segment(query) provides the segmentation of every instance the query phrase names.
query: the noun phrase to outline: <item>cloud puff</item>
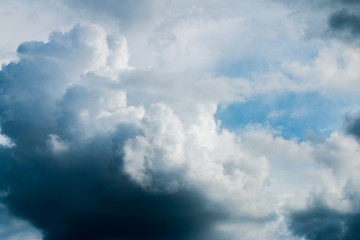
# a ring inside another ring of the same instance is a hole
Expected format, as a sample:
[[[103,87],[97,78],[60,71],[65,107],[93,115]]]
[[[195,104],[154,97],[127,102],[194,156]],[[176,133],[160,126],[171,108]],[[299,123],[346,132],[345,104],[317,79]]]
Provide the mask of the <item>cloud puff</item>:
[[[266,185],[270,169],[267,159],[263,157],[256,157],[242,147],[241,141],[236,135],[225,130],[219,131],[213,118],[216,108],[207,108],[203,106],[199,106],[200,113],[193,123],[189,126],[184,125],[170,109],[163,105],[153,105],[149,113],[142,120],[144,135],[139,135],[125,143],[124,168],[133,180],[146,187],[171,191],[184,187],[194,186],[210,199],[225,206],[229,207],[229,211],[244,218],[253,219],[271,218],[275,214],[269,197],[261,194],[262,190]]]
[[[0,133],[0,145],[2,145],[4,147],[10,147],[14,146],[14,145],[11,140],[11,138],[10,140],[7,136]]]

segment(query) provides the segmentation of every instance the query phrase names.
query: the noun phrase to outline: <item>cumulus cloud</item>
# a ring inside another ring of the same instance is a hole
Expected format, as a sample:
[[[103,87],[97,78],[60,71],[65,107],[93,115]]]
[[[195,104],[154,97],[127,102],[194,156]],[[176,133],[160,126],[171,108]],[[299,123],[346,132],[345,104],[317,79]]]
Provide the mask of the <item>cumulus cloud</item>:
[[[182,187],[194,186],[210,199],[229,207],[229,211],[241,216],[254,219],[271,218],[274,213],[270,198],[260,194],[269,176],[269,165],[267,159],[263,157],[256,157],[242,148],[240,141],[237,136],[225,130],[219,133],[213,117],[215,107],[208,109],[200,105],[200,116],[189,126],[183,125],[171,110],[162,105],[153,105],[150,114],[143,119],[144,129],[144,136],[138,136],[134,139],[130,139],[125,145],[124,169],[134,180],[142,185],[172,191]]]
[[[206,91],[189,107],[190,113],[186,112],[178,100],[169,98],[177,91],[165,93],[152,104],[140,104],[132,105],[127,96],[138,92],[140,87],[145,93],[153,88],[158,91],[160,86],[142,73],[146,70],[132,68],[127,65],[128,55],[125,39],[120,34],[109,35],[100,27],[92,25],[79,25],[67,32],[55,32],[51,34],[48,42],[26,42],[18,47],[19,61],[4,65],[0,74],[1,90],[1,131],[14,142],[14,147],[1,149],[1,188],[4,194],[1,200],[14,215],[28,221],[43,232],[44,239],[106,239],[111,238],[144,239],[202,239],[220,223],[224,225],[227,221],[260,223],[273,220],[275,216],[274,204],[268,194],[262,192],[269,177],[269,164],[266,157],[257,157],[244,149],[239,138],[225,129],[221,130],[214,119],[218,101],[225,98],[219,98],[215,95],[212,101],[206,104]],[[131,84],[131,79],[139,76],[144,78],[141,82],[149,85],[137,85],[136,80]],[[145,100],[151,100],[151,93]]]

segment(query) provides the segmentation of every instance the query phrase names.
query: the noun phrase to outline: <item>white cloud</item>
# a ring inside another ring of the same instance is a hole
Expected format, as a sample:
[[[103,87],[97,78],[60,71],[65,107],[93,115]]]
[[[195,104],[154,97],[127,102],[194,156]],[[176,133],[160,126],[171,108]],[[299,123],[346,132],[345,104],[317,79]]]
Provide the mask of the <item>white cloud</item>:
[[[13,147],[15,145],[8,136],[1,134],[1,127],[0,130],[0,145],[4,146],[5,147]]]
[[[57,153],[65,151],[69,149],[69,144],[60,139],[60,137],[54,134],[49,134],[48,143],[50,147],[53,152]]]
[[[7,147],[11,147],[14,146],[14,145],[9,138],[5,135],[0,134],[0,145]]]
[[[346,96],[351,95],[355,96],[359,94],[360,84],[358,77],[360,73],[358,66],[360,62],[360,48],[337,42],[333,42],[330,46],[326,46],[321,49],[318,55],[310,64],[306,63],[304,64],[297,62],[285,62],[282,67],[285,74],[289,74],[297,84],[299,89],[303,89],[309,91],[317,91],[334,96]]]
[[[183,124],[168,106],[161,104],[152,105],[150,110],[142,120],[142,130],[144,134],[127,141],[125,148],[125,170],[131,177],[135,181],[147,188],[157,190],[175,191],[180,188],[195,187],[201,191],[212,200],[226,206],[237,215],[244,214],[250,218],[266,218],[273,213],[271,201],[261,194],[269,175],[269,167],[267,159],[263,157],[255,157],[243,149],[236,135],[225,130],[220,131],[217,127],[213,116],[216,110],[214,106],[199,105],[197,114],[193,116],[193,122],[189,125]]]

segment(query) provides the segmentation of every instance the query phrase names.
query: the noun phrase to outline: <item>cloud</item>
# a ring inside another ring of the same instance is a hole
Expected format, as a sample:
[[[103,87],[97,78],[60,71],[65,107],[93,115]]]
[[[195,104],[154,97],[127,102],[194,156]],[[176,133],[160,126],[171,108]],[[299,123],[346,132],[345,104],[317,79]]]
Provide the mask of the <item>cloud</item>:
[[[302,236],[309,240],[332,239],[336,240],[347,239],[354,240],[359,238],[360,234],[358,227],[359,222],[360,218],[360,214],[354,213],[345,213],[329,208],[325,206],[320,203],[314,205],[303,210],[297,210],[291,211],[288,216],[289,224],[289,228],[297,235]]]
[[[348,9],[343,9],[333,13],[329,18],[329,26],[332,30],[337,31],[348,31],[355,37],[360,34],[360,16],[352,13],[347,10]]]
[[[318,206],[304,211],[297,211],[291,212],[289,218],[291,219],[289,225],[291,230],[293,230],[295,234],[303,236],[307,239],[311,240],[330,239],[346,239],[345,236],[346,227],[345,226],[345,216],[338,212],[331,209],[322,208],[322,206]]]
[[[331,40],[339,40],[351,45],[352,44],[358,45],[358,38],[359,30],[358,26],[359,18],[358,14],[360,5],[358,0],[333,0],[305,1],[297,2],[299,1],[288,1],[276,0],[281,2],[288,7],[288,8],[292,13],[292,18],[297,22],[297,26],[302,28],[306,36],[307,40],[319,40],[325,43]]]
[[[0,165],[0,200],[6,210],[15,217],[27,221],[41,232],[45,240],[70,239],[239,239],[287,239],[356,238],[359,206],[359,143],[349,135],[337,132],[311,140],[288,139],[268,123],[248,125],[231,132],[214,117],[218,110],[234,102],[244,102],[254,97],[270,96],[274,98],[280,93],[321,93],[334,101],[358,96],[359,55],[358,46],[337,40],[327,41],[332,33],[352,32],[352,27],[341,27],[325,37],[328,15],[351,4],[346,1],[320,1],[314,5],[325,8],[317,15],[309,13],[310,2],[297,3],[303,11],[296,13],[278,2],[260,1],[245,2],[227,1],[174,1],[159,3],[152,1],[105,1],[101,4],[95,1],[65,1],[59,1],[59,9],[65,10],[70,22],[74,19],[102,23],[103,27],[82,23],[67,31],[54,31],[46,42],[32,41],[20,44],[17,51],[18,60],[2,66],[0,73]],[[357,137],[357,114],[345,117],[345,131]],[[310,29],[321,29],[320,43],[308,39]],[[292,114],[298,116],[303,110],[300,105]],[[283,111],[268,116],[283,118]],[[308,24],[316,18],[318,25]],[[8,230],[7,237],[17,231]],[[50,6],[39,0],[37,4]],[[243,116],[250,114],[244,109]],[[352,16],[350,11],[343,16]]]
[[[331,42],[330,46],[326,46],[322,47],[316,57],[312,61],[305,63],[306,64],[296,61],[283,63],[281,72],[291,79],[287,79],[293,84],[292,88],[296,91],[313,91],[322,93],[333,98],[347,96],[351,95],[354,96],[358,94],[357,87],[359,84],[357,77],[359,74],[359,69],[356,67],[360,61],[359,47],[349,45],[339,42]]]
[[[312,168],[312,174],[317,177],[320,184],[310,192],[307,197],[303,198],[296,196],[285,205],[285,215],[290,229],[296,235],[305,237],[307,239],[357,239],[359,236],[359,231],[357,226],[359,221],[359,188],[358,184],[359,180],[359,165],[358,160],[360,147],[359,143],[349,136],[336,133],[334,133],[323,142],[315,145],[313,151],[314,158],[320,165],[316,168]]]
[[[143,117],[144,111],[143,107],[127,106],[126,95],[118,86],[117,71],[127,71],[126,43],[120,35],[107,36],[103,29],[96,26],[78,25],[67,33],[56,32],[51,35],[48,42],[30,42],[22,44],[18,49],[19,60],[4,66],[0,74],[1,88],[1,130],[14,142],[15,146],[1,149],[1,168],[0,172],[1,188],[4,193],[1,200],[14,215],[27,220],[42,232],[45,240],[64,239],[107,239],[111,238],[144,239],[175,239],[192,238],[201,233],[207,233],[215,222],[224,217],[223,211],[209,207],[203,195],[191,189],[180,189],[174,193],[150,192],[131,182],[122,173],[122,146],[127,138],[140,134],[135,122]]]
[[[18,239],[31,240],[36,240],[40,238],[41,237],[41,233],[37,230],[30,226],[27,222],[19,220],[12,216],[11,215],[7,210],[5,206],[1,205],[0,206],[0,214],[1,218],[0,223],[1,228],[0,233],[0,238],[6,240],[14,240]]]
[[[16,216],[29,220],[36,227],[41,230],[46,240],[59,239],[77,239],[81,238],[92,239],[122,238],[133,239],[166,239],[170,238],[177,239],[191,238],[203,231],[211,231],[210,227],[217,219],[221,219],[221,214],[216,210],[208,209],[203,198],[196,193],[189,191],[180,191],[172,194],[154,193],[149,193],[134,184],[129,183],[128,179],[119,173],[118,168],[121,163],[113,157],[108,145],[93,142],[91,145],[72,153],[70,156],[52,157],[48,155],[38,156],[33,156],[36,160],[24,166],[15,159],[7,158],[7,162],[2,161],[2,166],[10,167],[14,170],[6,172],[6,179],[2,178],[9,188],[7,197],[2,200]],[[19,172],[23,173],[19,177]],[[16,182],[14,178],[19,178]],[[6,156],[2,155],[3,160]]]
[[[10,147],[14,146],[13,142],[5,135],[1,134],[1,127],[0,129],[0,145],[2,145],[4,147]]]
[[[263,193],[269,177],[269,165],[266,157],[256,157],[241,146],[241,140],[237,135],[219,127],[214,118],[218,103],[229,99],[214,91],[220,85],[225,93],[230,89],[230,80],[222,82],[218,79],[210,80],[209,92],[202,90],[203,82],[191,82],[191,78],[178,84],[180,89],[191,88],[199,94],[187,93],[193,97],[187,102],[178,97],[186,93],[168,85],[162,85],[165,76],[160,73],[148,74],[148,70],[129,67],[127,61],[129,57],[126,39],[119,34],[108,35],[104,29],[98,26],[81,24],[66,32],[52,32],[48,42],[25,42],[18,47],[18,61],[4,65],[0,73],[1,91],[1,102],[0,106],[2,134],[6,135],[14,144],[11,148],[0,148],[0,174],[1,190],[4,194],[1,200],[13,215],[26,220],[42,232],[45,240],[74,239],[209,239],[210,235],[222,237],[218,225],[251,223],[258,227],[276,219],[275,204],[268,193]],[[239,89],[243,92],[243,80],[239,79]],[[144,92],[144,96],[136,95]]]
[[[234,213],[234,217],[238,217],[263,221],[274,217],[274,206],[270,197],[265,194],[261,193],[269,177],[269,165],[267,159],[263,157],[256,157],[241,146],[241,139],[226,130],[219,132],[213,118],[216,108],[212,107],[199,106],[200,113],[190,126],[185,126],[171,110],[163,105],[153,105],[148,115],[143,118],[144,135],[137,136],[127,141],[124,148],[124,170],[130,175],[133,180],[146,187],[169,191],[173,191],[182,187],[195,187],[211,200],[221,205],[229,207],[228,212]]]
[[[89,11],[91,16],[94,17],[94,16],[98,19],[105,18],[112,18],[110,19],[116,18],[117,23],[119,23],[122,28],[137,27],[151,20],[153,13],[153,7],[155,3],[151,1],[147,1],[141,0],[135,1],[127,0],[123,1],[105,0],[100,3],[94,0],[87,1],[83,0],[75,1],[63,0],[62,2],[68,6],[72,10],[85,11]]]
[[[345,116],[345,129],[347,133],[353,135],[358,138],[360,138],[360,114],[358,113],[356,114],[349,114]]]
[[[302,41],[302,30],[295,27],[293,22],[288,16],[288,10],[276,1],[265,1],[259,0],[248,2],[240,2],[231,0],[225,1],[171,1],[167,2],[147,1],[137,1],[136,4],[130,1],[103,1],[100,5],[95,1],[62,1],[70,10],[75,17],[84,21],[100,23],[111,29],[120,29],[129,41],[129,48],[132,53],[131,64],[136,67],[145,67],[150,66],[170,72],[191,72],[195,74],[201,71],[208,72],[214,72],[221,75],[228,71],[227,75],[236,76],[251,76],[252,72],[259,70],[263,71],[269,68],[269,62],[278,64],[282,57],[288,58],[299,57],[304,57],[311,54],[303,44],[308,45]]]

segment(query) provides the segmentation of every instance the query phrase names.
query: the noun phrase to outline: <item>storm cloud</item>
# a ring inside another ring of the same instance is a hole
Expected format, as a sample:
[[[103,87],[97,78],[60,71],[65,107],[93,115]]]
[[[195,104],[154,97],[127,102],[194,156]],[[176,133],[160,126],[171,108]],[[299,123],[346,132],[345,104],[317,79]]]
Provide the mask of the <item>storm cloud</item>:
[[[120,159],[113,158],[114,154],[106,140],[101,139],[70,153],[54,157],[46,154],[32,154],[28,152],[22,152],[17,149],[12,149],[12,158],[7,152],[2,152],[1,157],[2,170],[1,178],[6,195],[2,200],[13,214],[23,219],[29,220],[34,226],[41,230],[46,240],[69,239],[177,239],[192,238],[211,229],[212,224],[223,217],[218,209],[212,209],[198,193],[190,191],[182,191],[175,193],[150,193],[130,182],[119,170],[121,163]]]
[[[266,159],[243,155],[237,149],[242,146],[235,135],[227,131],[217,132],[213,115],[216,110],[214,104],[194,106],[189,126],[170,106],[160,102],[144,105],[132,105],[127,102],[126,87],[139,85],[123,84],[133,76],[147,77],[127,65],[128,56],[126,39],[119,34],[109,35],[101,27],[93,25],[78,25],[66,33],[56,32],[51,34],[48,42],[25,42],[17,50],[19,60],[3,66],[0,73],[1,91],[1,133],[6,142],[2,143],[0,180],[2,193],[1,201],[12,214],[29,222],[42,232],[45,240],[76,239],[209,239],[217,225],[230,221],[259,223],[273,220],[275,215],[272,203],[261,190],[268,177],[268,164]],[[222,151],[224,142],[230,150],[227,154]],[[216,196],[221,190],[223,198]]]
[[[1,90],[1,119],[2,133],[15,144],[10,146],[4,145],[1,149],[1,163],[0,178],[2,195],[1,201],[15,216],[29,221],[42,232],[45,240],[70,239],[189,239],[201,237],[210,230],[212,225],[226,216],[220,209],[209,205],[202,194],[190,189],[182,189],[174,193],[149,191],[130,181],[123,171],[123,156],[122,147],[127,139],[140,133],[133,123],[121,121],[120,115],[132,120],[132,110],[137,115],[135,107],[128,109],[121,91],[109,102],[99,88],[90,88],[81,83],[80,74],[76,79],[76,74],[92,67],[98,67],[99,58],[111,65],[113,58],[101,59],[103,47],[112,46],[111,52],[115,52],[117,47],[112,37],[106,38],[101,28],[89,26],[78,26],[66,34],[54,33],[49,43],[35,42],[24,43],[18,50],[20,60],[3,67],[0,74]],[[107,124],[108,130],[99,132],[96,124],[91,123],[86,127],[80,118],[91,118],[95,111],[106,111],[106,103],[110,112],[113,107],[123,107],[124,111],[118,114],[115,124],[111,117],[100,120],[99,124]],[[68,61],[79,61],[75,68]],[[122,44],[121,37],[117,43]]]

